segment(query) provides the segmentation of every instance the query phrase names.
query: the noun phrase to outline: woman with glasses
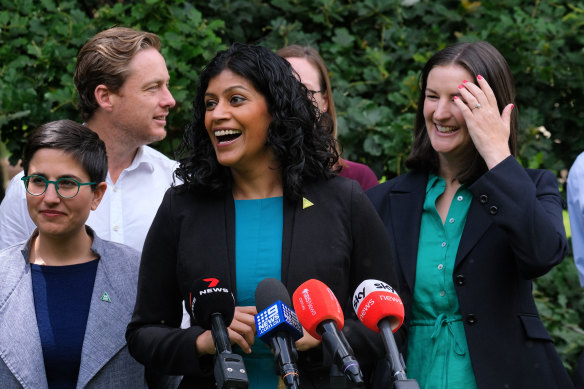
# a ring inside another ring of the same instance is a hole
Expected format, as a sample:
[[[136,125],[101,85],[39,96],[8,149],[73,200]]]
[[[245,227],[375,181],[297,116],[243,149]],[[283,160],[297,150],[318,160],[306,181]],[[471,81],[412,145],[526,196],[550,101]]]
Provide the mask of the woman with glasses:
[[[309,92],[309,96],[317,106],[321,114],[321,123],[334,138],[337,139],[337,123],[336,112],[329,74],[324,60],[315,49],[309,46],[289,45],[278,50],[277,54],[286,59],[300,78],[300,80],[307,88]],[[378,184],[379,182],[375,174],[367,165],[345,159],[339,158],[336,167],[339,171],[339,175],[345,177],[358,181],[364,191]]]
[[[140,253],[129,247],[101,240],[85,223],[91,211],[97,208],[106,190],[107,158],[104,144],[94,132],[84,126],[69,120],[61,120],[43,125],[30,135],[24,152],[23,165],[25,176],[22,180],[27,192],[28,211],[37,228],[28,240],[0,251],[0,380],[2,388],[115,388],[144,388],[144,368],[129,355],[123,334],[134,304]]]
[[[243,356],[251,388],[276,388],[279,380],[271,351],[257,339],[254,317],[257,313],[254,295],[258,283],[267,278],[278,278],[291,294],[305,281],[315,277],[331,288],[344,310],[345,322],[343,330],[367,378],[370,365],[384,353],[380,336],[363,326],[354,315],[351,300],[354,290],[364,279],[375,278],[395,285],[390,247],[382,223],[356,181],[336,176],[333,167],[338,157],[332,136],[319,125],[319,112],[308,98],[308,91],[293,74],[289,63],[265,47],[235,44],[231,48],[218,54],[201,73],[194,103],[193,121],[186,130],[183,142],[185,153],[177,173],[184,183],[167,192],[148,234],[142,256],[136,305],[127,333],[128,345],[133,356],[146,365],[167,373],[185,375],[180,388],[214,388],[213,357],[215,350],[211,332],[200,326],[204,319],[185,330],[179,328],[183,298],[187,302],[195,280],[212,277],[220,280],[235,296],[235,314],[228,331],[235,352]],[[306,334],[296,343],[301,388],[326,388],[330,386],[330,361],[324,360],[321,342]]]

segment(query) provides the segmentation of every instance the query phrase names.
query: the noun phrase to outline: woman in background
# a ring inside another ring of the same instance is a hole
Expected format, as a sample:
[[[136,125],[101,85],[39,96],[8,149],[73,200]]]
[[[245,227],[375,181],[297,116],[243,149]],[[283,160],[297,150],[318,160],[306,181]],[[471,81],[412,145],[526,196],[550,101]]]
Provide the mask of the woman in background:
[[[423,68],[413,148],[405,165],[412,171],[370,190],[368,194],[380,214],[393,244],[395,262],[406,309],[406,325],[409,331],[407,355],[408,378],[416,378],[422,388],[568,388],[572,385],[539,316],[532,295],[532,279],[543,275],[563,260],[567,246],[562,216],[562,200],[555,175],[548,171],[524,169],[517,161],[517,113],[514,109],[515,92],[509,67],[500,53],[488,42],[458,43],[434,55]]]
[[[42,125],[30,135],[24,153],[23,165],[24,171],[23,183],[27,191],[28,211],[37,228],[28,241],[7,248],[0,252],[0,385],[3,389],[18,388],[145,388],[144,368],[129,355],[124,337],[124,331],[130,319],[135,297],[139,263],[139,252],[126,246],[102,240],[85,224],[90,212],[97,208],[107,187],[105,180],[108,168],[105,146],[96,133],[82,125],[66,119]]]
[[[323,59],[315,49],[309,46],[289,45],[277,51],[277,54],[286,59],[292,66],[294,70],[299,76],[301,82],[305,85],[308,90],[309,95],[317,106],[321,113],[321,123],[329,132],[336,141],[337,137],[337,123],[336,112],[330,80],[326,65]],[[378,184],[379,182],[375,174],[367,165],[339,158],[336,167],[340,169],[339,175],[345,177],[358,181],[364,191]],[[340,153],[337,142],[337,151]]]
[[[236,305],[234,318],[228,330],[231,342],[236,344],[234,351],[243,355],[251,388],[277,388],[278,380],[271,351],[255,338],[254,316],[257,312],[254,295],[257,284],[267,277],[279,278],[291,294],[306,280],[316,278],[329,286],[343,307],[345,318],[344,332],[367,378],[370,366],[384,354],[379,335],[361,325],[352,311],[351,300],[354,290],[363,279],[376,278],[395,285],[389,241],[378,216],[357,182],[336,176],[332,169],[338,158],[332,136],[319,125],[319,112],[309,99],[307,90],[295,77],[288,62],[265,47],[235,44],[231,48],[218,54],[200,74],[194,105],[193,122],[186,130],[183,143],[185,154],[176,175],[185,183],[168,191],[147,237],[143,252],[135,311],[127,332],[131,353],[140,362],[166,373],[185,375],[180,388],[214,388],[212,355],[215,351],[211,333],[193,320],[193,326],[186,330],[180,329],[181,301],[187,299],[195,280],[211,277],[221,280],[235,295]],[[302,388],[329,388],[329,368],[319,341],[306,334],[296,344],[299,354],[298,366]]]

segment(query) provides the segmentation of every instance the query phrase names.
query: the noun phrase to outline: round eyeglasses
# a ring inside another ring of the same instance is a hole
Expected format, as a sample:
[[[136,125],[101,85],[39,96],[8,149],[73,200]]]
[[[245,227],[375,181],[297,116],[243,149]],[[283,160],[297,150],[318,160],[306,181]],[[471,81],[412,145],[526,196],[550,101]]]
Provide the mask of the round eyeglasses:
[[[25,186],[26,190],[30,195],[39,196],[44,194],[49,184],[54,184],[57,194],[63,198],[74,198],[78,193],[81,185],[95,185],[95,182],[81,183],[74,179],[70,178],[61,178],[55,181],[51,181],[39,175],[30,175],[21,178]]]

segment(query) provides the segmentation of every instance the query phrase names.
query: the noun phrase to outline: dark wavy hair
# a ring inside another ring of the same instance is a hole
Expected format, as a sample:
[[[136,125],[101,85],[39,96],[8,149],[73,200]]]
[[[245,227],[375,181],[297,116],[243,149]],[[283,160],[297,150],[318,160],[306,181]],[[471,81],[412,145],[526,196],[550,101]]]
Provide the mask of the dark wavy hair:
[[[438,155],[432,147],[427,131],[423,111],[428,75],[435,66],[459,65],[472,75],[473,83],[477,83],[476,75],[481,75],[489,84],[496,98],[500,113],[509,104],[515,104],[515,90],[511,71],[506,61],[499,51],[489,43],[484,41],[457,43],[440,51],[430,58],[424,67],[420,76],[421,86],[415,122],[413,148],[405,163],[407,167],[415,171],[437,173],[439,166]],[[462,183],[471,183],[487,171],[487,166],[473,144],[468,153],[468,160],[463,169],[456,175],[455,179]],[[518,118],[517,109],[513,109],[511,115],[509,146],[512,155],[517,156],[517,144]]]
[[[37,151],[44,148],[61,150],[67,153],[76,161],[80,164],[88,175],[91,182],[97,183],[91,186],[92,190],[96,189],[98,183],[104,182],[106,178],[108,170],[108,165],[105,145],[98,135],[87,127],[74,121],[64,119],[43,124],[34,131],[29,137],[24,149],[22,164],[25,176],[29,174],[29,170],[30,162]]]
[[[200,75],[193,105],[193,119],[186,129],[177,156],[180,163],[175,175],[184,181],[187,190],[203,194],[217,194],[230,192],[232,188],[232,178],[230,169],[219,164],[204,122],[206,110],[204,96],[210,80],[219,75],[222,71],[227,69],[249,81],[265,99],[272,120],[268,129],[267,143],[279,164],[277,168],[281,171],[284,196],[291,199],[299,199],[302,195],[303,183],[332,178],[336,174],[332,169],[338,158],[334,138],[320,127],[318,110],[309,99],[306,87],[297,80],[288,62],[267,48],[260,46],[235,43],[227,50],[220,52],[205,68]]]

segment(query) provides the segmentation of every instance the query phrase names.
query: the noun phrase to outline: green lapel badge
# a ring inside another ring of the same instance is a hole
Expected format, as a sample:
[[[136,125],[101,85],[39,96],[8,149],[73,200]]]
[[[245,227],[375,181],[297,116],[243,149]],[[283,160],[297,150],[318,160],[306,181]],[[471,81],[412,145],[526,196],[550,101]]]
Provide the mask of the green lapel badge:
[[[106,302],[111,303],[111,300],[107,292],[104,292],[100,299],[102,301]]]

